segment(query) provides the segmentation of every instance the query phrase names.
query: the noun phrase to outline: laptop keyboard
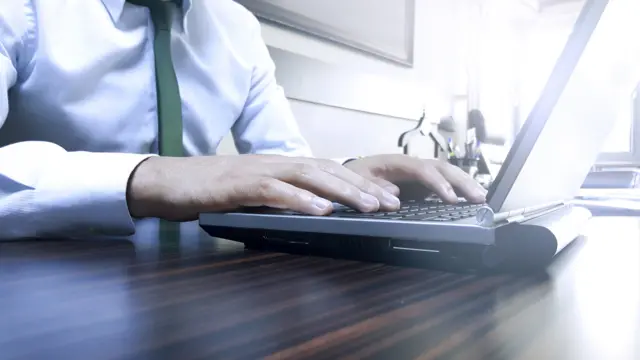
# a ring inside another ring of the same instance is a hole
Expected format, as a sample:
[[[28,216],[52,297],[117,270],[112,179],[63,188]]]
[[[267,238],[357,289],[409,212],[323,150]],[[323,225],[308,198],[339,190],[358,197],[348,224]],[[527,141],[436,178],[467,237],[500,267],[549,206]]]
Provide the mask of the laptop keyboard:
[[[424,200],[415,200],[403,201],[399,210],[391,212],[362,213],[356,210],[346,208],[343,210],[337,210],[329,216],[343,218],[361,218],[381,220],[423,221],[453,221],[467,218],[475,216],[477,211],[482,205],[478,204],[472,204],[467,202],[461,201],[456,204],[447,204],[438,199],[426,199]]]

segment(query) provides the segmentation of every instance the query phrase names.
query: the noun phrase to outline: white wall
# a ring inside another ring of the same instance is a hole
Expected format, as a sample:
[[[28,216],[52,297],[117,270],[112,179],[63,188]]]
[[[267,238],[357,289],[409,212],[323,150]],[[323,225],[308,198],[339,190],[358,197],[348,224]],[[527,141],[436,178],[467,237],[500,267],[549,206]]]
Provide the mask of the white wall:
[[[465,4],[471,0],[416,0],[416,14],[414,54],[415,64],[412,69],[381,60],[344,47],[333,44],[269,24],[263,24],[263,37],[268,45],[356,70],[385,74],[400,79],[426,83],[447,93],[458,91],[466,91],[466,73],[459,70],[464,67],[462,55],[464,51],[464,29],[459,25],[464,17]],[[358,21],[357,14],[353,14],[353,21]]]
[[[476,0],[416,0],[416,30],[414,38],[414,66],[409,68],[396,64],[309,36],[268,24],[262,23],[263,37],[267,45],[361,72],[381,74],[403,81],[415,82],[433,89],[444,98],[467,93],[467,72],[465,60],[468,37],[467,25],[468,3]],[[302,131],[310,143],[316,156],[335,157],[401,152],[396,143],[399,135],[414,126],[415,120],[405,120],[303,102],[293,100],[292,107]],[[430,142],[424,142],[416,155],[431,158],[433,149]],[[233,142],[227,137],[219,149],[219,153],[234,153]],[[325,140],[329,137],[333,138],[330,144]],[[353,22],[359,20],[355,13]]]

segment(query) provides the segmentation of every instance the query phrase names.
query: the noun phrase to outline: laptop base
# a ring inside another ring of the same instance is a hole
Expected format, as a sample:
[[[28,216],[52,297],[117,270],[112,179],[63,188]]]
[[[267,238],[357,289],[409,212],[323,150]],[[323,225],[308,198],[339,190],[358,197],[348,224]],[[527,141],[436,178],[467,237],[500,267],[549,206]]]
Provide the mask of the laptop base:
[[[375,262],[401,266],[434,268],[450,271],[526,271],[544,269],[558,253],[579,237],[592,214],[584,208],[568,205],[562,208],[547,214],[519,223],[506,224],[489,230],[492,234],[493,242],[489,245],[470,242],[459,242],[446,239],[408,239],[384,237],[344,235],[337,233],[325,233],[294,231],[279,229],[252,228],[245,226],[226,226],[222,224],[209,224],[201,218],[200,226],[211,236],[244,243],[248,249]],[[428,231],[428,223],[424,231]]]

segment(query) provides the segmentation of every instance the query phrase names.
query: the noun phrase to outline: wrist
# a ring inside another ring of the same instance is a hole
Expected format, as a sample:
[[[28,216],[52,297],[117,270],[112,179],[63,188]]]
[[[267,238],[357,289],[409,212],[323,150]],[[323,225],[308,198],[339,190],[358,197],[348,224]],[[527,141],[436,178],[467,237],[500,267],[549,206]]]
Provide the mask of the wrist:
[[[165,159],[158,157],[151,157],[141,161],[132,172],[129,178],[126,195],[127,199],[127,204],[130,214],[134,218],[140,218],[155,217],[159,215],[157,213],[159,196],[158,195],[160,180],[162,175],[160,170]]]

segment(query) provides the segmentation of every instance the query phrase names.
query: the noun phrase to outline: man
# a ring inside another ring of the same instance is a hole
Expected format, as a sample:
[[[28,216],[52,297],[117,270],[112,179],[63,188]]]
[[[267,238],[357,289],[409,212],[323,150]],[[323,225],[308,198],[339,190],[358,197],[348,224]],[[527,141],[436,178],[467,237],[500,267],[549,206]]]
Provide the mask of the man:
[[[398,207],[398,188],[391,183],[401,180],[418,180],[449,201],[455,201],[457,192],[475,202],[484,201],[484,190],[458,169],[441,162],[421,160],[400,155],[373,156],[345,163],[314,158],[300,133],[285,98],[274,77],[274,66],[260,33],[259,23],[247,10],[230,0],[205,1],[185,0],[177,5],[168,25],[172,34],[169,56],[159,55],[162,25],[154,25],[153,10],[162,0],[146,0],[156,5],[133,4],[122,0],[13,0],[0,3],[0,239],[14,239],[96,231],[109,235],[126,235],[135,232],[134,218],[154,217],[178,221],[196,220],[198,212],[230,210],[242,206],[265,205],[319,215],[331,213],[331,200],[368,212]],[[159,128],[167,118],[166,90],[160,86],[159,70],[170,57],[179,85],[178,112],[171,117],[180,118],[182,134],[180,150],[189,157],[159,155]],[[219,142],[231,130],[240,156],[213,156]]]

